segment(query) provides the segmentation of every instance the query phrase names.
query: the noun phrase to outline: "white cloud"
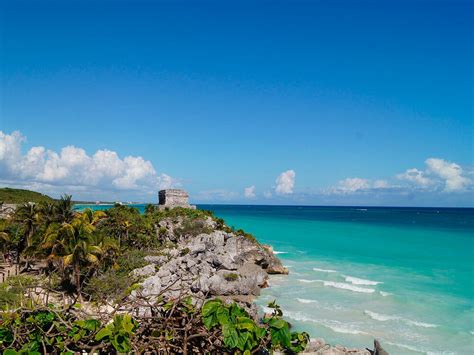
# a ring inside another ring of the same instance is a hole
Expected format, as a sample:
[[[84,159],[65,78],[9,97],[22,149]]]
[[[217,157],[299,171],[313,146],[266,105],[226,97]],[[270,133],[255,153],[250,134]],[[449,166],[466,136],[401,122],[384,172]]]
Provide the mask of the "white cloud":
[[[444,180],[444,191],[449,192],[462,191],[471,185],[472,181],[468,178],[463,176],[463,171],[460,165],[446,161],[442,159],[436,158],[428,158],[425,162],[428,167],[428,171],[434,175]]]
[[[295,178],[296,174],[294,170],[288,170],[284,172],[283,172],[277,177],[276,181],[277,187],[276,185],[275,192],[278,194],[292,194],[295,183]]]
[[[430,158],[425,161],[427,168],[423,171],[416,168],[407,169],[404,173],[396,175],[398,179],[408,181],[422,188],[430,188],[434,190],[442,190],[445,192],[461,192],[472,186],[472,180],[465,176],[462,167],[455,163],[438,158]]]
[[[272,198],[273,195],[272,194],[270,191],[265,191],[263,194],[264,197],[268,199],[268,198]]]
[[[141,157],[127,156],[121,159],[116,152],[108,150],[99,150],[90,157],[84,149],[73,146],[67,146],[56,152],[41,146],[31,148],[24,156],[21,152],[21,147],[26,138],[16,131],[9,135],[0,131],[0,180],[9,181],[14,181],[19,185],[39,185],[57,186],[60,193],[63,186],[94,187],[110,190],[156,191],[161,188],[168,188],[178,184],[176,180],[165,174],[158,175],[151,162],[146,160]]]
[[[388,188],[390,187],[389,183],[385,180],[375,180],[373,184],[373,188],[379,189],[383,189]]]
[[[426,176],[426,173],[415,168],[410,168],[412,169],[407,169],[404,173],[398,174],[396,177],[401,180],[405,180],[413,183],[421,187],[427,187],[433,184],[435,182]]]
[[[361,190],[365,190],[369,188],[370,184],[369,180],[355,177],[356,178],[347,178],[338,182],[337,186],[331,189],[331,192],[339,194],[349,194],[354,193]]]
[[[255,188],[255,186],[253,185],[249,187],[246,187],[244,190],[244,194],[245,198],[251,199],[256,197]]]

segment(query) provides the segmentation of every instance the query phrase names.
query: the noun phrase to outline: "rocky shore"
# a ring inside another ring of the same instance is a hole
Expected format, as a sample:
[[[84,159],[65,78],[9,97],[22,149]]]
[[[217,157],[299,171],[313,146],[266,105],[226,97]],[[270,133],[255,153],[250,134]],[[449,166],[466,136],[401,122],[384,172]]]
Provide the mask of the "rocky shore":
[[[253,302],[254,298],[260,294],[261,289],[268,286],[268,279],[270,274],[288,274],[288,271],[274,254],[270,246],[260,244],[256,241],[243,235],[218,229],[215,220],[209,217],[203,223],[202,228],[208,232],[192,236],[174,232],[183,229],[184,218],[170,218],[162,220],[159,224],[161,236],[170,247],[162,249],[159,254],[146,256],[145,260],[150,264],[132,271],[133,275],[142,278],[141,288],[132,292],[132,297],[138,295],[148,297],[152,300],[158,293],[166,298],[173,299],[180,297],[185,293],[198,299],[218,297],[225,300],[234,300],[246,308],[254,317],[258,317],[256,306]],[[312,339],[304,353],[327,355],[350,354],[364,355],[375,354],[387,354],[378,344],[374,350],[358,349],[327,345],[322,339]]]

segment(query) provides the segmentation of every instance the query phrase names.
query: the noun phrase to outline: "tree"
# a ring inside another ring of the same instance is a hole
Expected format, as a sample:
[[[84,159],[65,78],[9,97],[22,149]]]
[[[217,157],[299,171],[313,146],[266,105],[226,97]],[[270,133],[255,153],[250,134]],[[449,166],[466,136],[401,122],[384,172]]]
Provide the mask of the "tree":
[[[38,210],[35,204],[31,203],[25,203],[18,208],[15,213],[15,219],[21,224],[23,231],[20,237],[19,243],[17,245],[17,263],[21,262],[20,261],[20,254],[23,253],[33,246],[33,239],[38,226],[39,222]],[[29,267],[29,260],[27,259],[26,269],[30,268]]]
[[[48,259],[55,263],[62,272],[63,281],[68,279],[70,275],[80,299],[81,295],[82,285],[85,277],[91,275],[99,266],[103,255],[107,255],[108,261],[115,255],[113,244],[107,240],[99,238],[94,234],[95,228],[94,224],[100,219],[101,214],[86,210],[85,212],[76,214],[70,223],[63,222],[61,225],[57,223],[50,225],[46,233],[42,246],[46,252]]]
[[[56,202],[56,218],[57,222],[62,223],[69,223],[73,220],[75,212],[74,212],[73,208],[74,204],[72,200],[72,196],[70,195],[64,194],[66,195],[62,195],[60,199]]]

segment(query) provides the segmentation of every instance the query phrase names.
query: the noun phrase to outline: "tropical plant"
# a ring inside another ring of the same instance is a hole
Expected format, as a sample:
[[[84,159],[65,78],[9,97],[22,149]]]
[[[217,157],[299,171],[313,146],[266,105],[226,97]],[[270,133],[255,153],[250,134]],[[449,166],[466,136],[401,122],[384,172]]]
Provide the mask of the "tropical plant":
[[[39,219],[38,210],[36,205],[32,203],[25,203],[19,207],[15,212],[15,220],[21,225],[22,229],[19,240],[17,246],[17,263],[19,263],[21,254],[29,249],[31,252],[31,247],[33,246],[34,236],[37,229],[39,225]],[[29,268],[29,259],[27,258],[26,270]]]
[[[69,223],[73,220],[74,216],[75,213],[73,208],[74,206],[71,195],[64,194],[61,197],[56,203],[56,218],[57,222],[62,223]]]
[[[76,288],[76,292],[81,295],[83,277],[92,274],[93,271],[99,267],[101,258],[107,250],[108,256],[115,247],[104,238],[100,241],[93,233],[95,229],[94,222],[97,216],[90,212],[86,212],[76,214],[71,223],[53,224],[47,230],[42,246],[47,252],[48,259],[57,264],[63,275],[63,279],[66,279],[69,274],[72,276],[72,281]]]
[[[291,332],[289,323],[281,318],[282,312],[274,302],[268,305],[276,309],[271,316],[264,318],[262,325],[257,324],[247,313],[235,303],[228,305],[224,304],[220,299],[216,299],[208,301],[203,305],[202,310],[203,323],[209,330],[220,325],[224,343],[229,350],[244,352],[244,354],[249,354],[259,347],[284,350],[296,353],[302,351],[306,346],[309,340],[309,335],[306,333]]]

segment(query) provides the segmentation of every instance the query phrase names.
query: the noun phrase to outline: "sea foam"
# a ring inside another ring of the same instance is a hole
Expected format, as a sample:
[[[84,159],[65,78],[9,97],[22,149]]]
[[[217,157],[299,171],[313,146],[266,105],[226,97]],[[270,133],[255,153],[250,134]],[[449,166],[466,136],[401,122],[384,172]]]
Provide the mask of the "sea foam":
[[[323,281],[325,287],[326,286],[333,287],[335,288],[353,291],[354,292],[367,293],[371,293],[375,292],[375,289],[359,287],[360,286],[355,286],[347,283],[328,281]]]
[[[299,298],[297,298],[297,301],[301,303],[307,304],[312,303],[318,303],[318,301],[314,300]]]
[[[364,279],[354,277],[350,276],[345,276],[345,281],[348,282],[349,282],[355,285],[377,285],[383,283],[381,282]]]
[[[302,279],[298,279],[299,282],[307,283],[322,282],[324,281],[322,280],[314,280]]]
[[[368,333],[350,326],[346,323],[344,323],[332,320],[316,319],[311,318],[305,315],[300,312],[294,312],[283,310],[284,315],[294,320],[299,321],[306,322],[310,322],[318,324],[330,329],[335,332],[340,333],[358,335],[363,335]]]
[[[398,316],[394,315],[388,315],[382,314],[367,310],[363,312],[368,315],[371,318],[375,320],[382,321],[387,321],[394,320],[403,322],[408,325],[411,325],[419,327],[428,328],[435,328],[439,325],[424,322],[416,321],[415,321]]]
[[[313,268],[314,271],[321,272],[330,273],[334,273],[337,271],[335,270],[327,269],[317,268]]]

